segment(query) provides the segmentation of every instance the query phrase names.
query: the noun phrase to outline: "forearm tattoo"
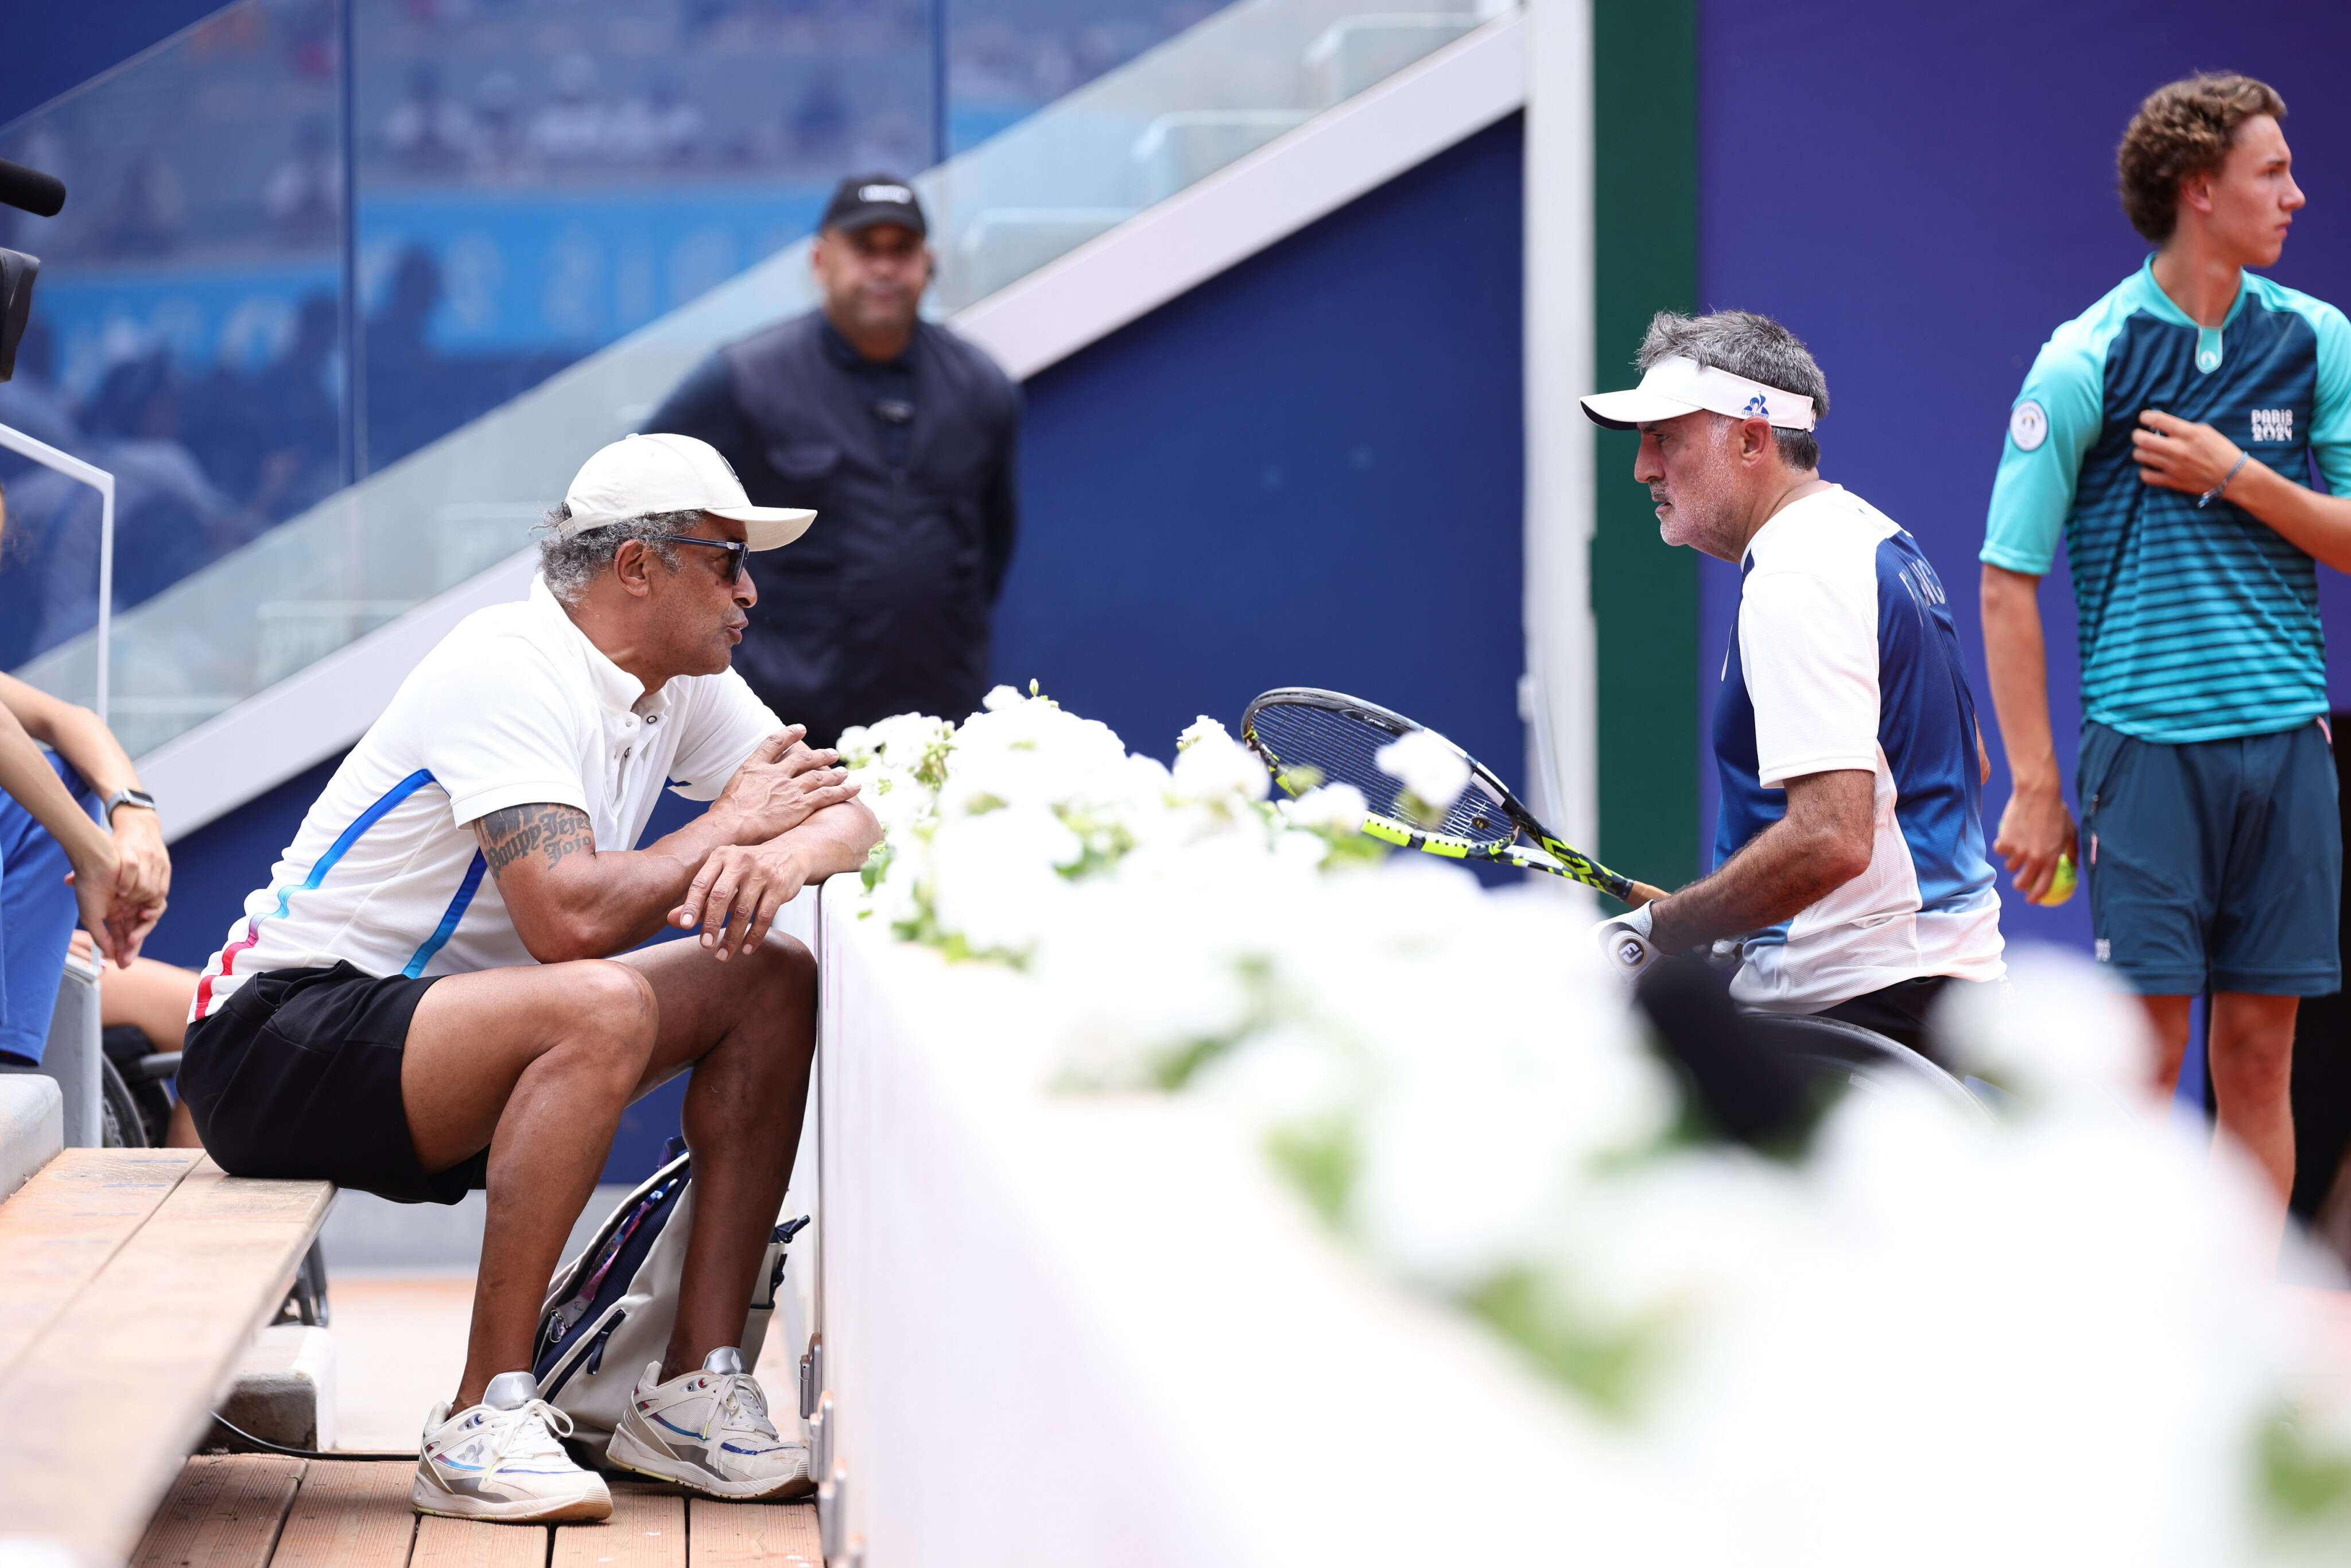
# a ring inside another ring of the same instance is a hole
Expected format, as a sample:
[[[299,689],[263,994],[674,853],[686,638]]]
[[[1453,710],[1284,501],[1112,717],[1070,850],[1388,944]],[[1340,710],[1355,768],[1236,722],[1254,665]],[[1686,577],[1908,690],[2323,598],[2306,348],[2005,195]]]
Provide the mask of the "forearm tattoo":
[[[495,811],[477,821],[476,831],[489,870],[495,874],[534,850],[545,852],[548,870],[554,870],[569,856],[594,852],[594,832],[587,814],[573,807],[549,803],[533,803]]]

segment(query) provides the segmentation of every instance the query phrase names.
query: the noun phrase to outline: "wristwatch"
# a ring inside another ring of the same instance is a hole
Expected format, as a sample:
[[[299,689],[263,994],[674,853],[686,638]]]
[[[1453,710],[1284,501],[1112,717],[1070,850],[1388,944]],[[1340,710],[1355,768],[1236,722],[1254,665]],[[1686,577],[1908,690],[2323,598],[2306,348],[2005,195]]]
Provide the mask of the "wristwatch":
[[[125,788],[117,791],[104,802],[104,816],[110,827],[115,811],[120,808],[128,805],[152,811],[159,810],[152,796],[140,789]]]

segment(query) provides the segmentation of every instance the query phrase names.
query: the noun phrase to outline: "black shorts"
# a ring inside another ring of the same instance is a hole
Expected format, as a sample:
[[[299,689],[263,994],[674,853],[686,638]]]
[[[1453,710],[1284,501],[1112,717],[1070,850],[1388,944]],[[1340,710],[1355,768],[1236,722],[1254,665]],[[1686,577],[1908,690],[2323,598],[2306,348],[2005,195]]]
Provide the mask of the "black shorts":
[[[207,1152],[223,1169],[238,1176],[324,1180],[399,1202],[457,1204],[467,1192],[486,1186],[486,1147],[448,1170],[428,1176],[418,1158],[406,1121],[401,1084],[402,1060],[410,1020],[432,978],[371,977],[345,962],[332,967],[267,971],[244,981],[214,1014],[188,1025],[178,1086]]]
[[[1928,1026],[1932,1012],[1949,992],[1994,983],[1962,980],[1944,976],[1930,976],[1906,980],[1823,1009],[1818,1016],[1851,1022],[1885,1036],[1943,1065]]]

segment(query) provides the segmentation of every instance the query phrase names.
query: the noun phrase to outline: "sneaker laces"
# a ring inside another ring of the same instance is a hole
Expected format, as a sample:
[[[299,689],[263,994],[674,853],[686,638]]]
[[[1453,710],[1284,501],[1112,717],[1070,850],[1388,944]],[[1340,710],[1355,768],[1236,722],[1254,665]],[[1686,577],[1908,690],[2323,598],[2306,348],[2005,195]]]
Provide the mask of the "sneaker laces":
[[[706,1440],[722,1427],[722,1417],[734,1417],[727,1424],[738,1429],[746,1428],[780,1443],[782,1438],[768,1415],[762,1388],[749,1374],[718,1374],[713,1386],[713,1408],[703,1435]]]
[[[495,1475],[507,1460],[555,1456],[569,1460],[559,1439],[570,1435],[575,1425],[569,1416],[542,1399],[535,1398],[511,1410],[494,1411],[486,1420],[490,1458],[483,1472],[485,1480]]]

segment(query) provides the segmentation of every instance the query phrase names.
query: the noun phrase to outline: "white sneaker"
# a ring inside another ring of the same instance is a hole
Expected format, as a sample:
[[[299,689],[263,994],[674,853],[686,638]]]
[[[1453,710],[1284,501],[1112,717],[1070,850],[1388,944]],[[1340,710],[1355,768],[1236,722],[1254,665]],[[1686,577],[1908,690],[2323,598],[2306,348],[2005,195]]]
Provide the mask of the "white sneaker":
[[[661,1385],[659,1363],[649,1364],[608,1447],[608,1463],[716,1498],[737,1500],[785,1499],[813,1492],[806,1444],[783,1440],[768,1415],[763,1392],[733,1346],[722,1346],[708,1354],[702,1369]]]
[[[603,1478],[573,1463],[558,1439],[572,1430],[569,1417],[540,1399],[535,1377],[528,1371],[500,1375],[488,1384],[483,1403],[453,1416],[445,1401],[427,1417],[411,1497],[418,1512],[475,1520],[535,1523],[605,1520],[613,1510]]]

